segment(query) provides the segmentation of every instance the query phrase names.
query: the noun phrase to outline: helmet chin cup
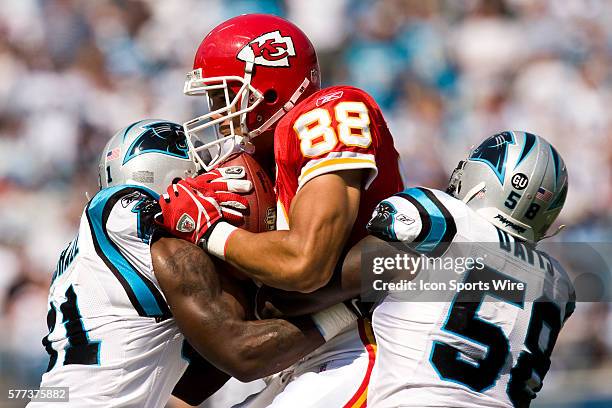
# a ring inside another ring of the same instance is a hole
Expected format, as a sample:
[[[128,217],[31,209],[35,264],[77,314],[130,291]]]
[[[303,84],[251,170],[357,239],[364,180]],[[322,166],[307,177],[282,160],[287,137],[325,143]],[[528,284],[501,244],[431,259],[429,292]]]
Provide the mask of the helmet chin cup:
[[[254,154],[255,152],[255,148],[254,144],[250,142],[250,138],[245,137],[244,139],[243,137],[239,144],[239,150],[246,153],[250,154]]]

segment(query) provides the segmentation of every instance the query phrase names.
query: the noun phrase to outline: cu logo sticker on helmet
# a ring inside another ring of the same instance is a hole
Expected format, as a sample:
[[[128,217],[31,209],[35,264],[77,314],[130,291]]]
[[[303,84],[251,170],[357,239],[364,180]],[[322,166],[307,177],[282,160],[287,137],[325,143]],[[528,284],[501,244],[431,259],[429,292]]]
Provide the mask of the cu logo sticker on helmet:
[[[289,36],[282,36],[278,30],[271,32],[265,33],[251,41],[240,50],[237,57],[240,61],[251,62],[256,65],[276,67],[290,67],[289,57],[296,56],[292,38]]]
[[[521,190],[525,189],[528,184],[529,180],[527,176],[525,174],[521,173],[517,173],[512,176],[511,181],[512,186],[517,190]]]

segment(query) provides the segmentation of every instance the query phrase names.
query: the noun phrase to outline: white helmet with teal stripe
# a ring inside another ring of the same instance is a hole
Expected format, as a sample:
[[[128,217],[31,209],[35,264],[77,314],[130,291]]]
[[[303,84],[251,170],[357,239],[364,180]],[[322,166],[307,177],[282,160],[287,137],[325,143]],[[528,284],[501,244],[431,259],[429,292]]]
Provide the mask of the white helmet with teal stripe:
[[[120,130],[112,137],[103,150],[99,165],[99,187],[104,188],[124,184],[134,184],[144,186],[160,194],[177,178],[194,177],[197,173],[197,166],[188,148],[186,136],[181,125],[170,121],[159,119],[146,119],[134,123]]]
[[[563,160],[554,147],[543,138],[531,133],[520,131],[504,131],[488,138],[469,154],[468,158],[460,163],[452,174],[447,192],[466,203],[479,214],[498,227],[517,237],[533,242],[541,240],[562,209],[567,194],[568,182],[567,170]]]

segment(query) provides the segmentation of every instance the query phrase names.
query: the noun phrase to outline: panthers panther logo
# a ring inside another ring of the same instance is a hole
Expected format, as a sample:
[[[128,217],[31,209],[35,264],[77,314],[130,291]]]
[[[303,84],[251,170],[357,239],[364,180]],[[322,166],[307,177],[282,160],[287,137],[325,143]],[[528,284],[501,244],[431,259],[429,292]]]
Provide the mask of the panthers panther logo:
[[[509,144],[515,144],[514,136],[509,132],[503,132],[492,136],[487,139],[473,151],[468,160],[485,162],[494,172],[503,186],[505,175],[508,147]]]
[[[379,203],[375,211],[374,217],[369,221],[366,227],[371,234],[386,241],[398,241],[398,240],[393,229],[394,217],[397,211],[391,203],[383,201],[384,202]]]
[[[134,141],[127,150],[123,163],[124,164],[133,158],[144,153],[155,152],[185,159],[189,159],[187,140],[184,132],[182,126],[168,122],[157,122],[140,127],[144,130]]]

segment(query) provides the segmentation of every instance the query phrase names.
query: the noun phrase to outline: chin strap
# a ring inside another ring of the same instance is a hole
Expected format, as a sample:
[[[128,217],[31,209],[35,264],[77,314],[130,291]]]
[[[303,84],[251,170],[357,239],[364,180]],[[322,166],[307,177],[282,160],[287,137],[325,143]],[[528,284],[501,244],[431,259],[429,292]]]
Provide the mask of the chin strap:
[[[553,237],[560,233],[566,226],[565,224],[561,224],[557,229],[557,230],[550,234],[544,235],[539,241]]]
[[[277,111],[265,122],[258,128],[248,133],[248,137],[251,138],[255,137],[259,135],[265,131],[282,117],[294,107],[297,101],[305,91],[310,83],[310,82],[306,77],[298,88],[297,88],[288,101],[284,104],[282,108]]]
[[[479,183],[473,188],[463,197],[462,201],[466,204],[470,201],[480,192],[484,190],[485,190],[486,184],[487,183],[482,182],[480,183]]]
[[[253,70],[254,62],[247,62],[245,68],[244,84],[248,84],[245,89],[241,98],[241,105],[240,109],[244,110],[247,108],[250,96],[249,87],[251,81]],[[242,115],[241,126],[242,134],[247,134],[248,130],[246,124],[246,113]]]

